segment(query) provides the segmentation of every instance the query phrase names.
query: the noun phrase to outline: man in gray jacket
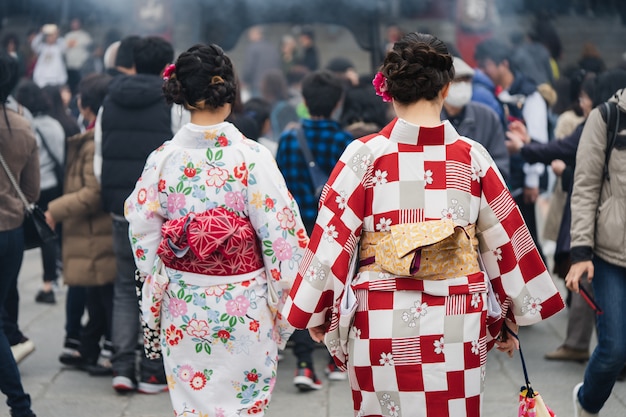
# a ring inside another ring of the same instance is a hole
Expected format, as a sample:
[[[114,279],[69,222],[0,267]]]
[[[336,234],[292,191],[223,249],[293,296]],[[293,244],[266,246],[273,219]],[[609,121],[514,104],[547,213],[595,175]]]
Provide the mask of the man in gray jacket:
[[[502,125],[497,114],[490,108],[483,104],[470,101],[472,96],[472,78],[475,71],[464,61],[458,57],[454,57],[453,63],[455,71],[455,76],[444,103],[441,118],[449,120],[457,130],[459,134],[474,140],[484,146],[491,156],[506,181],[509,176],[510,157],[505,144],[505,136]]]
[[[603,311],[597,318],[597,328],[598,344],[591,357],[585,372],[584,381],[574,386],[575,417],[597,416],[610,394],[617,377],[626,362],[626,317],[623,306],[626,301],[626,112],[626,89],[618,91],[610,101],[616,102],[619,115],[614,148],[609,149],[608,176],[604,171],[607,155],[607,117],[600,113],[601,105],[591,112],[583,130],[577,152],[574,185],[571,200],[572,221],[571,226],[571,259],[572,265],[566,278],[567,288],[578,293],[580,279],[591,280],[596,302]]]

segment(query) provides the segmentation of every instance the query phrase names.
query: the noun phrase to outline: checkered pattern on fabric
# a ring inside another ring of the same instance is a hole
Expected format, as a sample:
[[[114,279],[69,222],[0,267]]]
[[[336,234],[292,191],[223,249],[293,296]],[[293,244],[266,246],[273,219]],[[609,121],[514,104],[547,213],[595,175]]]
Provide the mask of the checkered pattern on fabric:
[[[483,393],[487,347],[484,322],[486,315],[486,294],[483,287],[482,291],[444,296],[435,296],[421,292],[407,291],[390,292],[386,291],[356,290],[359,303],[349,341],[350,361],[348,370],[353,394],[355,415],[370,416],[454,417],[459,416],[478,417],[480,413],[480,398]]]
[[[459,226],[475,225],[485,269],[503,313],[500,319],[478,322],[487,350],[491,347],[505,316],[522,325],[528,325],[553,315],[565,306],[534,245],[524,221],[492,159],[481,145],[459,135],[447,121],[434,128],[418,127],[398,118],[378,134],[357,140],[347,148],[333,172],[321,198],[319,214],[297,277],[283,311],[290,323],[299,328],[315,327],[330,321],[344,289],[352,253],[356,248],[362,231],[387,231],[391,225],[448,218]],[[479,403],[479,393],[463,393],[464,399],[447,398],[442,392],[448,378],[459,378],[456,374],[448,375],[446,365],[439,364],[431,352],[417,360],[425,379],[423,388],[417,383],[402,391],[392,381],[411,379],[390,377],[403,370],[379,375],[371,366],[376,358],[370,357],[371,347],[356,349],[362,344],[355,342],[355,348],[348,358],[349,365],[357,368],[356,381],[363,385],[354,395],[363,416],[380,414],[380,400],[359,398],[369,392],[398,391],[407,398],[405,411],[444,409],[451,415],[478,415],[473,403]],[[486,284],[482,273],[440,281],[422,281],[373,272],[361,272],[351,281],[354,291],[367,290],[367,305],[357,307],[373,310],[377,316],[375,322],[358,325],[362,338],[392,345],[403,339],[388,328],[398,310],[394,306],[394,295],[404,291],[415,297],[434,297],[440,303],[451,295],[468,296],[477,292],[484,295]],[[445,339],[459,337],[457,333],[441,331],[441,324],[459,305],[422,317],[420,327],[428,327],[419,343],[432,343],[443,334]],[[372,331],[381,332],[375,336],[362,334]],[[382,304],[386,296],[386,304],[373,306],[372,300]],[[428,411],[428,416],[443,415]],[[462,335],[464,326],[456,327]],[[371,375],[360,375],[367,372],[375,372]]]
[[[288,188],[297,202],[304,224],[313,224],[317,215],[318,202],[312,190],[311,180],[306,162],[299,145],[296,129],[286,131],[282,134],[276,156],[277,163],[284,176]],[[330,120],[317,120],[303,119],[302,124],[304,134],[312,154],[319,168],[326,173],[330,173],[346,148],[354,139],[350,134],[342,130],[337,122]]]

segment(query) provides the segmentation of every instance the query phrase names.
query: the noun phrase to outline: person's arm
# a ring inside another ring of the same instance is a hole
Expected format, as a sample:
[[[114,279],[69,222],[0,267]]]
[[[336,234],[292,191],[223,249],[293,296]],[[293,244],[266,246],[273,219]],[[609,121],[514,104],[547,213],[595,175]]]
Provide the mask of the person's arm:
[[[592,261],[596,230],[596,220],[600,195],[604,180],[604,172],[606,140],[607,133],[606,124],[602,119],[599,109],[595,108],[590,114],[583,130],[577,152],[574,182],[571,198],[571,238],[570,255],[572,266],[566,277],[567,287],[578,293],[578,284],[583,275],[587,274],[587,279],[591,280],[593,276],[593,266]]]
[[[546,143],[532,142],[524,146],[520,149],[521,155],[527,163],[535,163],[550,164],[553,160],[558,159],[562,160],[568,165],[575,165],[576,153],[580,139],[583,130],[584,124],[580,124],[573,133],[560,140],[556,140]]]
[[[537,91],[526,98],[522,111],[528,134],[532,140],[541,143],[548,143],[548,125],[547,121],[548,115],[547,110],[547,106],[545,101]],[[525,187],[537,189],[539,187],[540,177],[544,172],[545,166],[539,162],[534,164],[528,164],[524,166],[525,178]]]
[[[101,183],[102,165],[103,161],[102,150],[102,127],[101,123],[103,111],[103,107],[101,107],[98,112],[94,129],[94,159],[93,164],[94,176],[98,183]]]
[[[31,42],[31,48],[36,54],[40,54],[41,53],[41,49],[43,45],[44,34],[41,32],[37,33]]]
[[[39,156],[38,146],[33,146],[32,148],[26,164],[23,169],[20,176],[20,187],[27,201],[31,203],[38,201],[40,194],[40,179]],[[28,131],[29,135],[34,136],[33,132]]]

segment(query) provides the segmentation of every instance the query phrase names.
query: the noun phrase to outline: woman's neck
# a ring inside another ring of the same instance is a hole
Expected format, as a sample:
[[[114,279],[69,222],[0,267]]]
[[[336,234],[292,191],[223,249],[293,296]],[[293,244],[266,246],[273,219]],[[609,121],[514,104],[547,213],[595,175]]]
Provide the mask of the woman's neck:
[[[190,122],[197,125],[204,126],[209,126],[218,124],[224,122],[231,112],[231,104],[225,104],[225,105],[216,109],[191,110],[191,115]]]
[[[441,124],[441,120],[442,100],[433,100],[431,101],[423,99],[407,105],[396,103],[394,100],[394,108],[397,116],[402,119],[413,124],[426,127],[433,127]]]

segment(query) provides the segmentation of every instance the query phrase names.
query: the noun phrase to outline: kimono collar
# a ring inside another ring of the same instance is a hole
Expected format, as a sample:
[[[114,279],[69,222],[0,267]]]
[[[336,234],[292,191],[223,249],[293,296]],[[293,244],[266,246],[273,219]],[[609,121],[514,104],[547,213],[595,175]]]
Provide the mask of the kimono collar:
[[[448,120],[443,121],[440,125],[433,127],[428,127],[416,125],[399,118],[398,118],[390,133],[389,139],[395,142],[405,144],[426,146],[429,145],[443,145],[454,141],[460,136]]]
[[[203,149],[224,147],[239,143],[243,140],[243,135],[235,126],[228,122],[223,122],[218,124],[209,126],[204,126],[188,123],[182,127],[171,141],[180,146],[190,148],[199,148]]]

